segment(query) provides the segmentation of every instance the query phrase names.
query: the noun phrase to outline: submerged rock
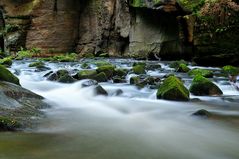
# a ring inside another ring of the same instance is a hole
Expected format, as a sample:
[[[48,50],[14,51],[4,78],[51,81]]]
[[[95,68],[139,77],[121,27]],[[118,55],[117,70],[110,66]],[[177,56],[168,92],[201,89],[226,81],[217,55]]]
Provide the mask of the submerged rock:
[[[190,87],[190,89],[189,89],[192,94],[199,96],[210,95],[210,96],[215,95],[222,95],[223,93],[217,85],[216,85],[208,79],[200,75],[196,75],[198,76],[195,76]]]
[[[212,116],[212,114],[206,110],[204,109],[200,109],[202,110],[199,110],[192,114],[194,116],[204,117],[207,118],[211,116]]]
[[[97,95],[101,95],[108,96],[108,92],[102,87],[103,86],[97,85],[94,89],[95,94]]]
[[[0,79],[1,81],[5,81],[19,85],[20,85],[19,80],[16,76],[11,73],[8,69],[1,65],[0,66]]]
[[[165,79],[163,83],[159,88],[157,92],[157,98],[160,99],[172,100],[181,101],[188,101],[189,99],[189,92],[181,80],[174,76],[171,76],[166,79]]]

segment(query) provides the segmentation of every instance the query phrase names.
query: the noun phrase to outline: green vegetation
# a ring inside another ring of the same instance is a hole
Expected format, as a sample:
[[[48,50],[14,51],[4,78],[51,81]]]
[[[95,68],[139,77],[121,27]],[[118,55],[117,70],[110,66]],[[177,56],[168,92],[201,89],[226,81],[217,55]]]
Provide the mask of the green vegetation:
[[[181,80],[174,76],[169,76],[171,77],[166,78],[163,83],[158,89],[157,94],[157,98],[160,99],[173,100],[184,101],[188,101],[189,99],[189,92]]]
[[[11,73],[8,69],[1,65],[0,66],[0,80],[12,83],[19,85],[20,85],[19,80],[16,76]]]
[[[216,85],[208,79],[200,75],[196,75],[193,80],[189,90],[190,90],[191,93],[195,95],[201,96],[208,95],[219,95],[223,94],[223,93],[217,85]]]
[[[3,65],[8,67],[12,65],[12,57],[6,57],[2,59],[0,59],[0,65]]]
[[[33,48],[29,50],[22,48],[21,47],[20,51],[17,52],[15,60],[16,59],[17,60],[21,60],[27,58],[32,58],[34,56],[39,56],[41,52],[41,49],[37,48]]]
[[[19,123],[14,119],[6,117],[0,116],[0,131],[15,131],[21,127],[20,123]]]
[[[239,75],[239,68],[229,65],[225,66],[222,68],[224,73],[226,73],[228,75],[234,76]]]

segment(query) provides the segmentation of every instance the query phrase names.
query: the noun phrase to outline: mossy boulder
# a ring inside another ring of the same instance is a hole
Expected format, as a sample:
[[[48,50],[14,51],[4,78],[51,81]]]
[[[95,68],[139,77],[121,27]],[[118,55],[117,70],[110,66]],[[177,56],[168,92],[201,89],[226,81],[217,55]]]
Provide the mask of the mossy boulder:
[[[126,83],[127,81],[123,78],[118,76],[114,76],[116,77],[113,77],[113,83]]]
[[[103,72],[101,72],[92,77],[92,79],[97,81],[98,82],[107,82],[108,80],[107,75]]]
[[[5,81],[16,84],[16,85],[20,85],[19,80],[16,76],[11,73],[8,69],[1,65],[0,66],[0,80]]]
[[[145,74],[146,73],[145,68],[145,66],[143,65],[135,65],[135,67],[134,65],[132,69],[135,74]]]
[[[222,95],[223,93],[220,88],[208,79],[200,75],[196,75],[198,76],[195,76],[190,87],[190,89],[189,89],[192,94],[199,96],[203,96],[210,95],[210,96],[217,95]]]
[[[190,69],[187,65],[182,63],[182,65],[181,63],[176,71],[178,72],[181,72],[186,73],[190,71]]]
[[[125,77],[127,75],[128,71],[129,70],[118,68],[117,67],[114,71],[114,76],[123,77]]]
[[[226,73],[226,74],[231,76],[235,76],[239,75],[239,68],[238,67],[230,66],[232,65],[228,65],[226,66],[225,66],[222,68],[224,73]]]
[[[178,61],[175,61],[170,63],[169,66],[171,68],[173,68],[178,69],[181,64],[183,64],[187,66],[188,64],[186,61],[182,60]]]
[[[59,70],[50,74],[48,78],[48,80],[52,81],[56,81],[62,83],[72,83],[76,81],[76,79],[75,79],[70,75],[69,71],[62,69],[63,70]]]
[[[45,68],[45,66],[44,62],[40,61],[36,61],[38,62],[34,62],[30,64],[29,63],[29,67],[43,68]]]
[[[194,69],[188,72],[188,75],[192,77],[198,75],[200,75],[207,78],[212,78],[214,74],[213,73],[213,72],[209,70],[196,68],[197,69]]]
[[[14,119],[13,118],[0,116],[0,131],[15,131],[20,128],[21,128],[21,124],[17,121]]]
[[[162,84],[158,89],[157,94],[157,98],[160,99],[172,100],[179,101],[188,101],[189,99],[189,92],[187,88],[186,88],[181,80],[174,76],[169,76],[171,77],[166,78]]]
[[[93,76],[97,75],[97,71],[95,70],[82,70],[78,72],[77,75],[77,79],[81,80],[82,79],[89,79]]]
[[[8,67],[12,65],[13,61],[12,63],[12,58],[10,57],[5,57],[7,58],[0,59],[0,64]]]
[[[99,73],[95,70],[82,70],[78,72],[77,75],[73,76],[77,79],[80,80],[85,79],[89,79],[96,80],[98,82],[107,82],[108,78],[107,75],[103,72],[99,72]]]
[[[102,72],[106,74],[104,75],[106,75],[108,79],[112,78],[114,74],[115,66],[111,65],[103,65],[105,66],[101,66],[96,69],[97,73],[101,73]]]
[[[91,68],[89,63],[86,63],[86,62],[82,64],[81,67],[83,69],[90,69]]]
[[[136,77],[131,77],[130,80],[130,84],[135,85],[140,88],[144,88],[146,86],[152,87],[153,86],[158,86],[160,82],[160,79],[156,77],[146,76],[134,76]]]

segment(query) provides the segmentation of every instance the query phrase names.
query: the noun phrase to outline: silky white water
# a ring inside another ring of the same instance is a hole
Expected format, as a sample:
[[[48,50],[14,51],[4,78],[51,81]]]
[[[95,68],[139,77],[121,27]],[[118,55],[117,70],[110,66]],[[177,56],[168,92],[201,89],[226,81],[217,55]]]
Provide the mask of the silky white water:
[[[53,107],[49,109],[43,110],[47,116],[41,123],[38,129],[30,132],[14,133],[4,133],[0,135],[0,158],[3,159],[187,159],[239,159],[239,125],[234,124],[226,120],[209,120],[191,116],[191,114],[198,110],[202,109],[227,115],[239,116],[238,92],[233,86],[217,83],[224,92],[224,96],[220,97],[200,97],[201,102],[174,102],[155,99],[156,90],[145,88],[140,90],[133,86],[126,83],[122,84],[102,83],[100,84],[111,94],[107,97],[103,96],[95,96],[92,87],[82,88],[81,85],[82,81],[71,84],[64,84],[48,81],[42,76],[49,71],[41,72],[35,72],[35,69],[27,67],[30,62],[17,62],[12,66],[11,71],[18,73],[22,86],[45,97],[47,102]],[[79,64],[52,64],[50,63],[46,65],[53,70],[57,70],[61,68],[72,70],[79,68]],[[162,75],[165,71],[152,71],[147,74]],[[118,89],[122,89],[124,94],[117,96],[113,93]],[[122,60],[116,64],[121,68]],[[122,67],[127,67],[127,62]],[[192,95],[191,98],[199,98]],[[190,85],[190,78],[188,82]]]

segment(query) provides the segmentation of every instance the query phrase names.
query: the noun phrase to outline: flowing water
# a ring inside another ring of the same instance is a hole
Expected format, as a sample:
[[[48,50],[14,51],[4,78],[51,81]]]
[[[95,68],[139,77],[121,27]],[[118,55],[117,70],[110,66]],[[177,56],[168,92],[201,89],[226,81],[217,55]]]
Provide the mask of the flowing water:
[[[47,102],[53,107],[49,109],[44,110],[47,116],[41,123],[37,130],[15,133],[0,133],[0,159],[188,159],[239,159],[239,122],[229,122],[232,120],[211,120],[203,119],[191,116],[196,110],[205,109],[214,112],[235,117],[239,117],[239,92],[223,78],[219,78],[215,80],[224,93],[223,97],[200,97],[200,101],[197,100],[189,102],[174,102],[156,99],[156,90],[145,88],[140,90],[133,86],[126,83],[121,84],[101,83],[102,86],[109,92],[110,96],[106,97],[102,96],[95,96],[92,87],[82,88],[81,85],[82,81],[71,84],[65,84],[47,81],[43,76],[49,71],[38,72],[33,68],[28,67],[29,61],[18,61],[12,66],[11,71],[17,74],[21,81],[22,86],[45,97]],[[59,64],[49,63],[46,65],[52,70],[57,70],[62,68],[74,71],[75,69],[79,69],[80,65],[76,63],[63,63]],[[150,71],[146,74],[157,76],[162,76],[171,71],[165,63],[161,63],[163,66],[163,71]],[[112,60],[119,67],[130,68],[129,60]],[[186,81],[186,85],[189,86],[191,79],[183,74],[178,74]],[[122,89],[124,93],[117,97],[114,92],[118,89]],[[192,95],[191,98],[199,98]]]

